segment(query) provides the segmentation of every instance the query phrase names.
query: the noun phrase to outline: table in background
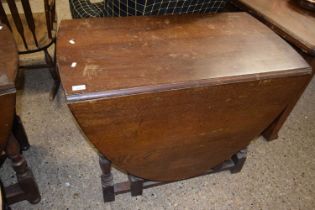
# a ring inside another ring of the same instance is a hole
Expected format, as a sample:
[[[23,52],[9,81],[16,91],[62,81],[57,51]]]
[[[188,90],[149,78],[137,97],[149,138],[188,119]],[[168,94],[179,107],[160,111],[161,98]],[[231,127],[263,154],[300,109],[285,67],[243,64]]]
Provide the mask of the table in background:
[[[184,179],[200,175],[217,166],[247,146],[253,139],[261,134],[283,111],[304,88],[311,76],[311,69],[301,56],[288,44],[264,25],[246,13],[221,13],[223,14],[201,16],[197,15],[149,17],[110,18],[62,21],[58,34],[57,55],[62,84],[64,88],[68,105],[79,125],[87,137],[105,158],[101,159],[103,186],[105,200],[115,199],[113,194],[123,192],[128,185],[113,184],[110,172],[110,161],[117,167],[133,177],[131,183],[141,179],[132,195],[141,194],[143,187],[147,187],[142,180],[151,180],[165,182]]]
[[[315,12],[309,11],[300,7],[294,0],[275,0],[271,1],[267,0],[236,0],[232,2],[238,7],[245,11],[247,11],[255,17],[256,17],[272,29],[295,47],[313,68],[313,74],[315,71]],[[306,84],[305,87],[292,101],[282,113],[265,131],[263,135],[268,140],[272,140],[278,138],[278,133],[287,118],[293,109],[295,105],[307,86]]]
[[[37,185],[33,177],[32,173],[20,151],[20,145],[23,149],[27,149],[28,145],[28,141],[22,124],[19,117],[15,114],[16,96],[15,80],[18,69],[18,57],[16,45],[11,33],[8,27],[0,23],[0,99],[0,151],[1,163],[7,157],[11,159],[13,167],[16,173],[18,182],[16,184],[6,187],[5,190],[6,201],[10,204],[23,200],[27,200],[32,203],[36,203],[40,201],[40,197]]]

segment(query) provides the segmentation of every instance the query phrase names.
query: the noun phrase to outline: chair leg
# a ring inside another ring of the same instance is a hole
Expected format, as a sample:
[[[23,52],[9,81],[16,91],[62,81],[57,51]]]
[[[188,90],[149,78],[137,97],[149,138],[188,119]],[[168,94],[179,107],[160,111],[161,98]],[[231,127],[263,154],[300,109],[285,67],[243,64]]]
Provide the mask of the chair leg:
[[[13,169],[16,173],[18,183],[14,185],[9,186],[5,188],[5,193],[8,204],[10,204],[24,200],[26,200],[33,204],[40,202],[41,197],[39,192],[38,187],[33,176],[32,172],[28,166],[26,161],[23,156],[20,152],[20,147],[18,142],[13,134],[11,134],[6,149],[6,153],[9,159],[11,160]]]
[[[60,84],[60,78],[57,67],[56,62],[56,50],[54,50],[54,61],[48,52],[47,49],[45,50],[44,51],[46,63],[50,66],[52,66],[49,69],[51,75],[54,81],[53,87],[52,88],[50,92],[50,100],[53,100],[55,97],[58,91]]]
[[[58,80],[54,80],[54,83],[49,95],[49,98],[51,101],[54,100],[55,97],[59,89],[60,85],[60,79],[56,79]]]
[[[24,87],[25,81],[25,77],[24,70],[23,68],[19,68],[17,72],[16,81],[15,79],[16,83],[15,81],[15,86],[17,90],[22,90]]]

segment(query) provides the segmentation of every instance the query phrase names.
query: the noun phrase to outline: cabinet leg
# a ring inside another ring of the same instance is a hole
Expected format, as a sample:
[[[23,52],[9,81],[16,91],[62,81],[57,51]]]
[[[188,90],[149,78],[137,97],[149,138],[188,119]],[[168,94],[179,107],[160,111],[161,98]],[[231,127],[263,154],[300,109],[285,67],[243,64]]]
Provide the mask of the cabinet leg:
[[[230,172],[233,174],[237,173],[241,171],[246,160],[247,153],[247,149],[246,149],[239,151],[239,152],[232,156],[232,161],[233,161],[235,165],[234,167],[230,169]]]
[[[130,183],[130,187],[131,195],[133,196],[137,196],[142,195],[143,191],[143,184],[144,180],[140,178],[129,175],[128,178]]]
[[[104,157],[105,156],[100,155],[99,157],[99,161],[100,167],[102,171],[101,180],[103,195],[104,202],[110,202],[115,200],[115,194],[114,190],[113,177],[111,171],[111,162]]]
[[[40,202],[41,197],[39,192],[38,187],[34,178],[32,172],[28,166],[26,161],[23,156],[20,152],[20,147],[18,142],[13,134],[11,135],[6,148],[6,153],[9,159],[11,160],[13,169],[16,173],[18,183],[16,185],[10,186],[6,188],[6,195],[8,203],[11,204],[22,200],[26,200],[33,204]]]

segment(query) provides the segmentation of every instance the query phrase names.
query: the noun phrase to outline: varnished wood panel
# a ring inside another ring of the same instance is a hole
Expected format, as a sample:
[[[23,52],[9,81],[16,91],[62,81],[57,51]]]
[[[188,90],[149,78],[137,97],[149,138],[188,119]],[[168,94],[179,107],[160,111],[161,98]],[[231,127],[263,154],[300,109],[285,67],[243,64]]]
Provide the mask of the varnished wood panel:
[[[302,74],[309,72],[309,67],[303,59],[283,40],[261,23],[245,13],[224,13],[216,15],[200,16],[196,15],[161,17],[138,17],[89,19],[85,20],[62,20],[58,34],[57,52],[58,62],[62,82],[68,100],[79,100],[134,94],[145,92],[152,92],[160,90],[181,88],[206,83],[210,80],[214,83],[221,83],[225,80],[234,81],[246,78],[256,80],[264,74],[274,77],[288,74],[284,70],[297,71]],[[71,86],[86,85],[86,90],[73,91]],[[71,67],[72,63],[76,63],[76,67]],[[72,44],[68,41],[72,40]]]
[[[0,94],[0,155],[1,153],[5,147],[9,136],[11,132],[12,126],[15,110],[15,100],[16,95],[15,92],[11,92],[13,93]]]
[[[8,139],[9,135],[11,131],[15,109],[15,93],[16,91],[14,86],[15,82],[15,79],[18,67],[18,58],[16,46],[14,40],[10,31],[8,27],[0,23],[1,28],[0,33],[0,155],[4,148]]]
[[[1,95],[1,91],[5,91],[5,90],[14,88],[15,78],[17,73],[18,63],[18,56],[16,46],[14,40],[10,31],[7,26],[6,26],[1,23],[0,22],[0,26],[3,28],[0,31],[0,93]]]
[[[313,70],[312,76],[310,77],[308,82],[306,82],[304,88],[298,93],[291,93],[290,95],[292,100],[287,106],[269,127],[264,131],[262,135],[264,136],[266,140],[271,141],[269,140],[274,140],[278,138],[278,133],[284,124],[287,118],[290,114],[294,108],[301,96],[304,92],[315,73],[315,57],[301,52],[301,53],[306,61],[308,62],[310,66]]]
[[[272,0],[274,1],[266,0],[236,0],[235,3],[239,6],[247,10],[262,20],[266,23],[270,25],[287,40],[288,40],[292,43],[306,52],[315,56],[315,13],[304,9],[299,7],[295,2],[295,0]]]
[[[182,179],[202,174],[245,147],[269,125],[279,113],[283,110],[290,100],[290,95],[299,92],[304,86],[311,75],[281,78],[221,85],[208,86],[178,90],[172,90],[160,92],[86,101],[69,104],[71,111],[85,134],[101,153],[113,162],[115,166],[133,175],[152,180],[166,181]]]

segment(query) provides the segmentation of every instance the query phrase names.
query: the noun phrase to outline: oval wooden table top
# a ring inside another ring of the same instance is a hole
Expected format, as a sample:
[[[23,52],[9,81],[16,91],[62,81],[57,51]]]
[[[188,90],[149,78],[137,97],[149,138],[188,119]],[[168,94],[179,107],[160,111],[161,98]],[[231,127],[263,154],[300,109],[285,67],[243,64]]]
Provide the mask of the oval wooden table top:
[[[295,0],[237,0],[233,2],[262,20],[267,24],[272,26],[274,30],[278,32],[281,35],[287,40],[305,52],[314,56],[315,56],[315,13],[302,8],[297,4]]]
[[[221,13],[214,16],[200,16],[196,15],[177,17],[141,17],[88,19],[84,20],[63,20],[58,31],[57,56],[62,83],[68,100],[77,100],[110,97],[116,95],[130,95],[138,92],[159,90],[164,88],[168,89],[172,86],[183,86],[196,85],[194,81],[207,82],[222,82],[222,77],[226,80],[239,78],[244,79],[249,76],[253,78],[262,74],[283,74],[281,70],[294,69],[303,69],[308,66],[297,52],[268,28],[246,13],[233,13],[225,14]]]
[[[221,163],[248,145],[251,140],[257,136],[284,110],[293,95],[300,91],[311,74],[311,68],[292,47],[266,26],[248,14],[244,13],[220,13],[222,14],[201,16],[196,15],[152,17],[139,17],[66,20],[62,21],[59,29],[57,46],[58,62],[62,84],[65,90],[69,108],[84,133],[97,149],[117,167],[130,174],[152,180],[166,181],[182,179],[202,174]]]
[[[10,89],[14,89],[15,87],[15,80],[18,68],[18,55],[16,46],[15,41],[11,33],[11,32],[7,26],[1,23],[0,24],[0,93]]]

